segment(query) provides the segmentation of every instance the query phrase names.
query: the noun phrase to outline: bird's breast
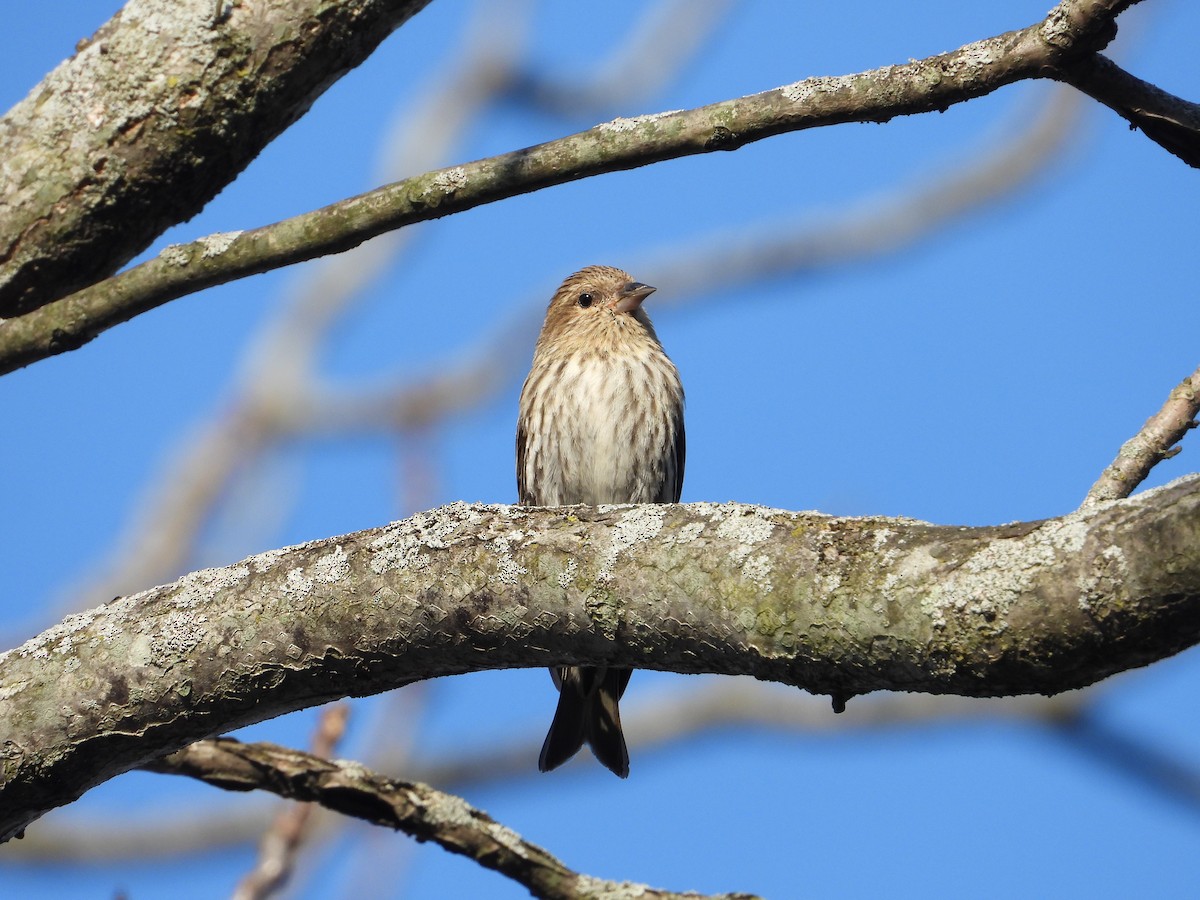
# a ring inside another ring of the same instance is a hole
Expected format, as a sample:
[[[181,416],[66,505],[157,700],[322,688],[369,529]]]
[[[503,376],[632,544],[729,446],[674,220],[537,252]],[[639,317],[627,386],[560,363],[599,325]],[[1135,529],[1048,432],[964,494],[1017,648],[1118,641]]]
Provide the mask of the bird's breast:
[[[666,481],[673,478],[675,431],[681,419],[683,396],[676,369],[660,348],[656,353],[630,354],[583,352],[549,363],[543,372],[536,365],[522,397],[522,420],[526,435],[525,481],[534,488],[535,502],[545,505],[660,502],[674,498],[663,495]],[[532,393],[539,393],[547,401],[539,412]]]

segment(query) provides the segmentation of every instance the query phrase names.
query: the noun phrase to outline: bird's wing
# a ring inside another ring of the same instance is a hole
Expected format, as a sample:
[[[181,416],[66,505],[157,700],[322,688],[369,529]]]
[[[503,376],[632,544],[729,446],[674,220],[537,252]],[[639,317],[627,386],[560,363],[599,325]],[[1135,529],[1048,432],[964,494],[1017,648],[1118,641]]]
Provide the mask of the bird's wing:
[[[525,459],[527,438],[523,422],[519,420],[516,436],[516,470],[518,493],[518,503],[522,505],[535,505],[525,483]]]
[[[682,408],[680,408],[675,415],[676,437],[674,449],[675,472],[674,483],[671,487],[671,498],[669,502],[678,503],[680,499],[684,476],[686,453],[686,440],[684,420]]]

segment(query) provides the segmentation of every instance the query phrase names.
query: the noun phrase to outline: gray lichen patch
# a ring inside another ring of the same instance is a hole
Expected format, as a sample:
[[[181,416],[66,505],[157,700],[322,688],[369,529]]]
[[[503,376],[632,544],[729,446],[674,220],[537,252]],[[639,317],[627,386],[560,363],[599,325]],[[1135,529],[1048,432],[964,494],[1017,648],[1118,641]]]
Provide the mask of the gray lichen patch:
[[[348,577],[350,573],[350,563],[349,558],[343,546],[339,543],[334,549],[316,560],[310,568],[311,576],[316,583],[327,585],[338,583]]]
[[[958,53],[950,57],[958,71],[952,74],[960,77],[977,78],[987,69],[995,64],[997,57],[997,51],[991,46],[980,44],[966,46]]]
[[[427,551],[446,549],[458,535],[467,540],[474,539],[476,528],[485,522],[485,514],[510,514],[513,508],[500,505],[478,505],[456,502],[431,511],[416,514],[405,520],[384,527],[368,546],[371,555],[369,568],[378,575],[393,570],[424,569],[432,560]]]
[[[764,593],[772,591],[771,577],[773,566],[770,557],[761,553],[754,553],[756,548],[770,540],[777,526],[770,513],[757,506],[730,509],[717,528],[717,536],[733,543],[728,555],[732,562],[739,566],[742,577]]]
[[[427,550],[445,548],[447,539],[456,529],[456,524],[443,515],[444,509],[415,515],[406,520],[389,525],[367,546],[370,553],[369,567],[376,575],[392,571],[419,571],[427,567],[432,559]]]
[[[945,629],[950,618],[965,613],[988,632],[1003,627],[1015,605],[1045,579],[1045,573],[1081,551],[1089,531],[1088,517],[1076,512],[1058,520],[1047,521],[1036,528],[1013,537],[999,537],[983,543],[952,571],[947,571],[939,578],[925,576],[929,587],[922,600],[922,609],[935,629]]]
[[[568,559],[566,565],[557,577],[557,582],[561,588],[566,589],[570,587],[578,572],[579,568],[577,560],[573,557]]]
[[[261,574],[271,571],[277,564],[290,558],[290,548],[281,548],[263,552],[248,558],[242,562],[252,573]]]
[[[506,534],[495,537],[491,543],[491,548],[495,557],[495,569],[492,578],[509,587],[515,586],[520,583],[521,576],[528,574],[528,569],[519,563],[513,556],[513,543],[519,543],[525,536],[521,530],[515,530]]]
[[[190,261],[190,253],[186,245],[178,244],[171,244],[166,247],[160,252],[159,257],[166,264],[178,267],[186,266]]]
[[[293,601],[304,600],[312,591],[315,583],[312,578],[307,576],[302,567],[297,567],[288,571],[282,585],[282,592]]]
[[[435,190],[448,194],[452,194],[466,185],[468,181],[466,171],[462,166],[456,166],[437,173],[432,180],[432,186]]]
[[[218,256],[228,250],[243,232],[239,230],[235,231],[214,233],[199,239],[202,258],[210,258]]]
[[[222,593],[241,588],[250,575],[250,568],[243,563],[228,567],[199,570],[183,577],[176,583],[172,592],[172,605],[178,609],[186,609],[200,605],[206,605]]]
[[[845,79],[836,77],[813,77],[802,81],[780,87],[779,92],[789,102],[797,104],[804,104],[810,102],[819,94],[838,91],[845,87]]]
[[[87,629],[96,617],[98,610],[92,610],[70,616],[11,651],[0,653],[0,665],[11,655],[47,660],[52,650],[66,654],[74,648],[74,635]]]
[[[654,123],[673,115],[682,112],[682,110],[668,110],[655,113],[625,118],[619,117],[608,122],[599,124],[596,128],[601,132],[624,133],[635,131],[647,124]]]
[[[1060,3],[1050,11],[1040,28],[1040,32],[1043,39],[1052,45],[1061,48],[1067,48],[1071,45],[1073,29],[1069,10],[1066,5]]]
[[[603,551],[596,579],[601,583],[612,579],[612,570],[621,555],[643,542],[653,539],[662,531],[665,515],[663,507],[655,505],[643,505],[626,508],[612,529],[608,547]],[[622,508],[618,506],[600,506],[599,511],[603,513]]]
[[[151,636],[150,645],[153,661],[160,665],[169,665],[189,654],[206,637],[208,619],[207,615],[175,610],[162,619],[157,632]]]
[[[426,815],[432,820],[445,826],[469,826],[474,824],[476,820],[473,809],[463,798],[450,794],[441,794],[425,807]]]

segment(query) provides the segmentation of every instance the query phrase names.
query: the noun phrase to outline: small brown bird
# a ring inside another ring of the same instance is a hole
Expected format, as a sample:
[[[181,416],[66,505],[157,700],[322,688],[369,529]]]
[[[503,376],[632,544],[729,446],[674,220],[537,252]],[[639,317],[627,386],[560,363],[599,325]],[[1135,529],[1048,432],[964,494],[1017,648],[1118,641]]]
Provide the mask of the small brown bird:
[[[543,506],[619,503],[678,503],[685,464],[684,394],[676,367],[666,355],[641,304],[655,288],[636,282],[626,272],[607,266],[590,266],[567,278],[552,297],[535,350],[532,366],[521,393],[516,441],[517,479],[520,504]],[[628,753],[621,728],[618,705],[632,672],[626,667],[552,667],[550,673],[561,696],[539,758],[539,770],[546,772],[569,760],[586,741],[599,761],[620,777],[628,777]]]

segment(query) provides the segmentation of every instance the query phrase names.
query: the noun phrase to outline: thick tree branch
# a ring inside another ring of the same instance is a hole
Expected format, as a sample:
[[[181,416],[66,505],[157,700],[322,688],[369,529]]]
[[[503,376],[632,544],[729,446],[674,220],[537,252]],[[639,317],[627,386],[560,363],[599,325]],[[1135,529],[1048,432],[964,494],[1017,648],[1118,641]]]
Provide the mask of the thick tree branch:
[[[616,663],[640,668],[750,675],[833,695],[836,701],[880,688],[984,696],[1060,692],[1169,655],[1200,640],[1200,475],[1150,492],[1045,522],[958,529],[885,518],[848,519],[727,504],[541,509],[455,504],[390,526],[263,554],[226,569],[208,570],[70,618],[0,658],[0,837],[8,839],[47,809],[71,801],[92,785],[208,735],[339,697],[378,692],[424,678],[493,668]]]
[[[0,324],[0,374],[81,345],[115,325],[181,296],[239,278],[353,247],[384,232],[566,182],[670,159],[739,147],[777,134],[848,122],[885,122],[897,116],[941,110],[1020,80],[1052,75],[1100,49],[1115,33],[1113,19],[1131,0],[1063,0],[1044,20],[1026,28],[970,44],[954,52],[849,76],[813,78],[780,88],[695,109],[615,120],[581,133],[522,150],[420,175],[253,231],[211,235],[188,244],[174,245],[137,267],[21,317]]]
[[[405,832],[419,841],[433,841],[452,853],[463,855],[524,885],[534,897],[566,900],[627,895],[665,900],[700,900],[704,895],[657,890],[646,886],[604,881],[572,871],[546,850],[529,842],[462,799],[423,784],[387,779],[353,762],[330,760],[266,743],[246,744],[227,738],[198,742],[146,766],[151,771],[190,776],[230,790],[265,790],[293,800],[313,802],[350,816]],[[754,900],[750,894],[723,894],[724,900]]]
[[[239,173],[275,136],[297,119],[328,86],[364,60],[384,38],[423,7],[429,0],[259,0],[214,4],[213,0],[129,0],[126,6],[0,120],[0,316],[12,316],[37,308],[114,272],[167,227],[190,218]],[[58,342],[73,340],[65,331]]]
[[[1108,501],[1127,497],[1142,482],[1157,463],[1178,453],[1180,448],[1176,446],[1189,429],[1196,427],[1196,417],[1200,412],[1200,367],[1173,389],[1163,407],[1146,421],[1140,430],[1122,446],[1116,458],[1105,470],[1089,491],[1083,505],[1089,507]]]

